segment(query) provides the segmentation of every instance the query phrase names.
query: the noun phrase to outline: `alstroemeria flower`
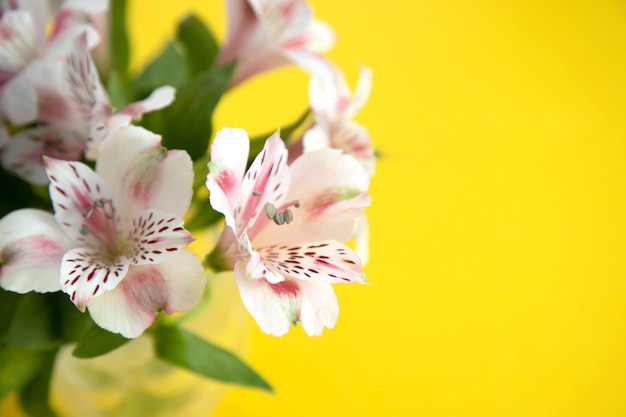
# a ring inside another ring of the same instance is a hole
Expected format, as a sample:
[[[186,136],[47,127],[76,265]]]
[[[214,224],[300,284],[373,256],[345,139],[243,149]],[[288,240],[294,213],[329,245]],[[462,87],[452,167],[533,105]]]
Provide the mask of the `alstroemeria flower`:
[[[219,132],[212,145],[207,183],[212,206],[225,216],[226,225],[212,259],[223,262],[223,267],[233,269],[243,302],[264,332],[280,336],[299,321],[308,335],[320,335],[324,327],[332,328],[337,320],[339,308],[331,284],[337,283],[366,282],[358,256],[344,243],[353,235],[356,219],[370,201],[367,192],[370,177],[355,159],[336,150],[323,149],[305,154],[288,166],[285,146],[276,133],[268,139],[264,148],[246,172],[249,141],[247,134],[242,129],[225,129]]]
[[[63,290],[81,311],[88,309],[95,322],[102,327],[127,337],[137,337],[151,324],[159,311],[171,313],[188,309],[200,299],[205,283],[204,272],[200,261],[190,252],[182,248],[192,241],[191,234],[183,226],[182,217],[191,201],[193,172],[191,158],[183,151],[164,151],[160,145],[160,137],[140,127],[128,126],[117,131],[115,135],[102,145],[95,172],[82,163],[46,158],[47,172],[50,179],[50,194],[55,214],[29,209],[15,211],[0,220],[0,285],[7,290],[22,292]]]
[[[216,60],[216,65],[222,65],[236,59],[237,65],[230,86],[236,85],[255,74],[290,63],[300,53],[323,52],[331,48],[334,43],[334,33],[327,24],[314,19],[311,6],[303,0],[227,0],[226,5],[228,14],[227,38]]]
[[[64,55],[69,51],[74,40],[83,34],[87,34],[89,46],[92,47],[99,42],[99,35],[88,23],[76,21],[72,24],[64,23],[65,15],[63,11],[72,10],[73,7],[78,7],[74,0],[66,1],[61,7],[60,20],[53,23],[53,29],[47,37],[47,20],[50,9],[48,0],[29,0],[27,1],[11,1],[0,4],[0,87],[14,76],[29,66],[30,62],[40,59],[55,59]],[[105,10],[108,6],[108,0],[90,0],[80,7],[95,10]]]
[[[357,113],[366,103],[371,90],[372,72],[369,68],[362,67],[359,74],[359,78],[354,95],[350,90],[341,71],[332,62],[320,57],[305,62],[318,62],[310,68],[312,76],[309,87],[310,104],[315,118],[315,124],[303,135],[304,152],[326,147],[340,149],[353,156],[361,162],[371,176],[375,169],[375,154],[369,133],[363,126],[352,120]]]
[[[0,99],[6,110],[6,116],[13,125],[22,125],[38,121],[37,126],[20,132],[13,136],[2,153],[1,162],[6,169],[13,172],[30,183],[44,185],[48,183],[41,155],[67,160],[77,160],[84,154],[89,159],[96,159],[99,145],[118,129],[128,125],[145,113],[160,109],[170,104],[174,98],[174,88],[167,86],[159,88],[143,101],[132,103],[118,112],[113,111],[89,54],[86,35],[77,38],[69,55],[63,59],[35,61],[6,85]]]

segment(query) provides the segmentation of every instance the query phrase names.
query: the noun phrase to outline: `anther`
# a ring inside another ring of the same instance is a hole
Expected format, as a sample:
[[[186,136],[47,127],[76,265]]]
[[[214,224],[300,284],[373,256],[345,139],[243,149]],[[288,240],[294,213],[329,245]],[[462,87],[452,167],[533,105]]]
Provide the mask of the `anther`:
[[[264,207],[264,210],[266,215],[269,219],[273,219],[277,211],[273,204],[269,203],[266,203]]]
[[[262,193],[257,191],[253,191],[253,196],[258,197],[262,195]]]

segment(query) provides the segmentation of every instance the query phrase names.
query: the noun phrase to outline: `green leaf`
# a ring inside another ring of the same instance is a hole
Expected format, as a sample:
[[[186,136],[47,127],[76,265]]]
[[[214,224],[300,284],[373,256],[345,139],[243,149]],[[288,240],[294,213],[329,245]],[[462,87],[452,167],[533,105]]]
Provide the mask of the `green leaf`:
[[[40,294],[31,292],[27,294],[22,295],[19,303],[16,308],[9,328],[4,337],[4,342],[13,345],[35,350],[47,350],[55,348],[61,344],[61,340],[58,333],[58,322],[59,318],[54,307],[54,294]]]
[[[255,387],[271,391],[269,384],[235,355],[202,339],[190,332],[182,328],[174,326],[159,326],[154,332],[157,356],[166,361],[184,368],[203,376],[226,382]]]
[[[155,89],[164,85],[169,85],[174,87],[178,87],[188,80],[187,71],[187,64],[183,56],[172,42],[168,42],[163,49],[144,69],[139,75],[132,80],[130,87],[134,100],[142,99],[149,95]]]
[[[111,11],[110,30],[110,47],[112,63],[112,69],[116,72],[122,86],[126,89],[128,82],[128,68],[130,52],[126,23],[126,13],[127,9],[126,0],[112,0],[110,7]]]
[[[24,385],[36,375],[44,365],[48,354],[44,352],[35,351],[12,345],[0,346],[0,398],[12,391],[20,388]]]
[[[309,119],[310,111],[308,108],[298,119],[290,124],[280,128],[280,136],[283,141],[287,143],[293,140],[292,135]],[[250,165],[254,159],[262,150],[266,141],[275,131],[255,137],[250,139],[250,149],[248,159],[248,165]]]
[[[7,291],[0,289],[0,317],[2,318],[0,321],[0,338],[2,338],[7,332],[9,330],[12,319],[18,304],[21,299],[21,295],[16,293]]]
[[[226,90],[234,69],[234,64],[229,64],[222,67],[212,68],[202,73],[197,77],[187,82],[181,86],[177,93],[176,99],[173,104],[163,110],[164,119],[163,146],[169,149],[185,149],[194,161],[206,154],[212,133],[212,114],[221,97]]]
[[[55,351],[46,354],[37,373],[21,390],[19,396],[21,406],[23,410],[33,417],[56,417],[56,413],[50,408],[49,399],[50,383],[57,352]]]
[[[178,39],[185,49],[190,73],[192,75],[196,75],[210,68],[217,54],[219,46],[214,36],[206,25],[196,16],[192,14],[181,21],[178,27]]]
[[[185,222],[185,228],[190,231],[194,231],[203,229],[216,223],[223,218],[222,214],[214,210],[207,199],[207,201],[201,203],[199,202],[195,205],[194,209],[196,210],[189,220]]]
[[[116,349],[129,341],[129,340],[118,334],[112,333],[99,327],[94,322],[82,335],[78,340],[77,344],[72,353],[75,357],[82,358],[91,358],[103,355]]]
[[[71,301],[67,295],[61,292],[54,294],[58,296],[55,301],[55,305],[60,325],[60,335],[66,343],[76,342],[89,327],[94,324],[90,315],[79,311]]]
[[[116,109],[121,109],[129,103],[129,99],[126,91],[118,74],[114,69],[109,74],[107,85],[107,92],[111,105]]]

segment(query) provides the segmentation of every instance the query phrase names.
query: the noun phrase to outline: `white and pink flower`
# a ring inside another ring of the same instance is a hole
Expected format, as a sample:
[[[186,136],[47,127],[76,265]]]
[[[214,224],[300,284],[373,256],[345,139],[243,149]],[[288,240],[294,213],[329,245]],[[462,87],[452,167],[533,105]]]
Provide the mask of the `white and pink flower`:
[[[37,60],[16,76],[4,88],[0,97],[0,102],[5,110],[5,116],[12,125],[24,125],[37,122],[36,126],[19,132],[11,137],[4,147],[0,160],[5,168],[33,184],[44,185],[48,182],[42,157],[44,155],[65,160],[78,160],[84,154],[89,159],[96,159],[99,145],[118,130],[144,114],[165,107],[174,100],[175,89],[166,85],[154,91],[152,95],[142,101],[132,103],[118,112],[114,112],[89,54],[86,34],[75,39],[72,50],[63,59]]]
[[[227,0],[227,38],[216,60],[216,65],[222,65],[237,59],[236,70],[231,82],[231,87],[238,84],[255,74],[293,62],[298,55],[314,52],[324,52],[330,49],[334,43],[334,33],[328,25],[313,18],[313,11],[310,5],[303,0]]]
[[[30,291],[46,292],[63,290],[81,311],[88,309],[95,322],[102,327],[127,337],[138,337],[153,321],[160,310],[170,313],[186,310],[199,301],[205,285],[204,271],[200,261],[184,247],[192,241],[192,236],[183,226],[182,216],[191,202],[193,173],[191,158],[183,151],[164,151],[160,145],[160,137],[140,127],[130,126],[120,129],[101,147],[95,172],[82,163],[46,158],[50,194],[55,212],[54,216],[41,210],[23,209],[11,213],[0,220],[0,287],[22,293]]]
[[[320,335],[324,327],[332,328],[337,320],[339,308],[331,283],[367,283],[358,257],[344,242],[350,239],[354,231],[356,219],[370,201],[368,194],[369,176],[359,162],[337,150],[322,149],[304,154],[288,166],[285,146],[277,133],[268,139],[263,149],[246,172],[249,141],[247,134],[242,129],[223,129],[216,137],[212,146],[207,182],[212,206],[225,216],[226,225],[217,248],[211,258],[222,269],[234,269],[242,300],[263,331],[275,335],[283,335],[299,321],[308,335]]]

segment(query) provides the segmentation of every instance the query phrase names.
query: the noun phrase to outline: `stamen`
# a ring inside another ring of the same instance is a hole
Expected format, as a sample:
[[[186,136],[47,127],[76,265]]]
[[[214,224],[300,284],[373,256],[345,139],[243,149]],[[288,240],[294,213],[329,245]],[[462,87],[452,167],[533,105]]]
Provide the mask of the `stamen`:
[[[266,203],[264,207],[264,210],[266,215],[269,219],[273,219],[277,211],[274,205],[270,203]]]
[[[253,196],[258,197],[262,195],[262,193],[257,191],[253,191]]]

